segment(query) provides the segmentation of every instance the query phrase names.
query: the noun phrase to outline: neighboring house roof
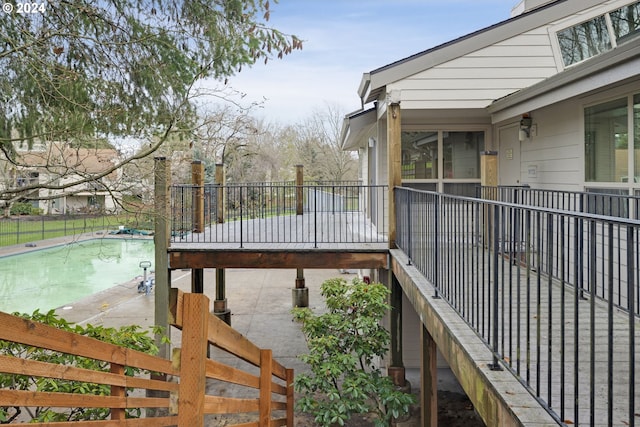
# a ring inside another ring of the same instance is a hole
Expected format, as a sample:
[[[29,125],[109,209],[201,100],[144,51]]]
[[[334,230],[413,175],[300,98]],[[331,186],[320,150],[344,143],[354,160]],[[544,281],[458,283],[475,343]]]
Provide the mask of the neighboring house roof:
[[[583,10],[602,4],[603,0],[557,0],[512,18],[454,40],[384,66],[364,74],[359,87],[358,92],[364,104],[380,99],[387,86],[408,78],[422,72],[473,53],[485,48],[491,47],[525,33],[535,30],[564,17],[577,14]],[[547,75],[539,75],[539,80],[550,76],[558,68],[554,65],[548,70]],[[524,45],[521,53],[523,58],[533,55]],[[522,65],[527,67],[526,62]]]
[[[105,149],[73,148],[63,144],[49,144],[38,150],[18,150],[18,163],[22,164],[25,168],[31,167],[41,169],[46,169],[47,172],[62,176],[74,174],[78,175],[97,174],[106,172],[115,165],[119,156],[117,150],[113,149]]]

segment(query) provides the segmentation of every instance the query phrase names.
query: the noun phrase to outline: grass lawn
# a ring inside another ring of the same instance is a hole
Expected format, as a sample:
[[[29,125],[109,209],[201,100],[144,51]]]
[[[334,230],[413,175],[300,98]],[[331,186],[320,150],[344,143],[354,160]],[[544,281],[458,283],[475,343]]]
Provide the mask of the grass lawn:
[[[104,230],[115,230],[121,225],[134,228],[147,229],[152,229],[153,225],[149,223],[143,224],[135,215],[111,215],[70,218],[52,219],[48,217],[23,217],[0,220],[0,246],[4,246],[27,243],[35,241],[78,234],[88,232]]]

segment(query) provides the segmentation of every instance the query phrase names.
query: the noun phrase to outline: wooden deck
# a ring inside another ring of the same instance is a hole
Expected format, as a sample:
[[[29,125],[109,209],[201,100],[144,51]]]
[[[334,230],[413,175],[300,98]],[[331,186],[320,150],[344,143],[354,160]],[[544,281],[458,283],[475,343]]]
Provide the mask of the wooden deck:
[[[190,268],[338,268],[347,269],[370,268],[388,268],[388,244],[385,235],[378,233],[376,228],[359,212],[349,212],[333,213],[321,212],[316,214],[291,215],[235,221],[211,225],[200,232],[174,233],[169,248],[169,264],[171,269]]]
[[[464,267],[453,273],[454,280],[438,291],[445,301],[448,297],[453,316],[440,316],[441,326],[434,325],[432,310],[439,310],[442,300],[433,299],[435,290],[430,282],[425,288],[422,274],[416,271],[421,280],[410,279],[405,270],[416,270],[401,251],[394,249],[391,253],[394,273],[401,276],[402,287],[428,330],[440,331],[442,327],[464,350],[455,353],[458,359],[448,360],[450,364],[461,365],[460,353],[469,358],[465,365],[474,367],[474,376],[465,371],[459,379],[471,399],[482,396],[477,393],[477,378],[483,378],[497,390],[507,390],[501,394],[506,409],[519,405],[513,401],[517,389],[525,386],[540,408],[547,402],[556,419],[567,425],[590,426],[627,426],[640,424],[640,318],[601,299],[590,295],[519,264],[514,264],[506,257],[501,257],[498,266],[498,291],[495,295],[493,281],[481,276],[469,281],[463,279],[474,275]],[[503,372],[512,378],[506,382],[504,376],[489,372],[486,363],[490,360],[494,337],[500,362],[508,369]],[[455,330],[462,319],[471,331],[467,336]],[[489,252],[485,252],[483,267],[485,271],[491,271]],[[478,337],[485,341],[485,350],[478,355]],[[445,340],[437,344],[444,354],[449,346]],[[482,412],[482,401],[474,401],[478,411]],[[465,257],[461,252],[455,252],[450,257]],[[497,336],[493,327],[495,318],[498,324]]]

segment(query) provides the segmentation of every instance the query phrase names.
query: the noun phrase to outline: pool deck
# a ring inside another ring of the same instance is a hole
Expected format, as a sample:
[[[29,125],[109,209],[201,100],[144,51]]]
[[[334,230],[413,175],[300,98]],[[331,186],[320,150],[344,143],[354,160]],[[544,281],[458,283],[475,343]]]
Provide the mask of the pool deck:
[[[297,356],[307,352],[306,342],[298,324],[291,320],[292,290],[295,286],[296,269],[226,269],[226,286],[227,306],[231,313],[231,326],[260,347],[273,349],[274,357],[284,365],[298,370],[304,368]],[[128,325],[138,325],[146,329],[154,324],[155,303],[153,293],[146,295],[137,291],[138,284],[142,279],[142,272],[129,281],[94,294],[56,309],[56,313],[69,322],[117,327]],[[309,289],[310,309],[323,309],[323,300],[320,294],[320,284],[329,278],[340,277],[350,281],[356,274],[344,274],[337,270],[327,270],[307,269],[305,273],[306,285]],[[37,242],[35,247],[16,245],[0,248],[0,256],[18,254],[79,241],[98,238],[123,238],[103,233],[89,233],[79,236],[52,239]],[[187,292],[191,290],[191,271],[176,270],[172,275],[172,286]],[[204,292],[212,302],[215,298],[215,269],[204,269]],[[180,334],[175,332],[171,336],[173,346],[180,346]],[[127,239],[150,239],[144,236],[126,236]]]

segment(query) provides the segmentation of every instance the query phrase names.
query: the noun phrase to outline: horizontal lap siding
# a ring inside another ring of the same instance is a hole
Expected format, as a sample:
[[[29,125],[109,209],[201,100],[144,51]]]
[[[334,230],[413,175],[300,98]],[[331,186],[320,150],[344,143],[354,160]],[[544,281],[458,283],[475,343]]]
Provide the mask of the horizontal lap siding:
[[[398,89],[402,91],[403,108],[484,108],[495,100],[532,85],[558,72],[547,29],[539,29],[476,51],[461,57],[436,66],[390,85],[390,89]]]
[[[521,158],[523,175],[521,182],[529,185],[533,188],[558,188],[569,189],[568,185],[575,185],[575,190],[581,191],[584,174],[584,154],[583,137],[580,126],[582,110],[579,102],[569,100],[540,110],[532,111],[532,120],[537,126],[537,134],[528,140],[521,143]],[[536,169],[535,175],[530,176],[528,171],[531,167]]]

